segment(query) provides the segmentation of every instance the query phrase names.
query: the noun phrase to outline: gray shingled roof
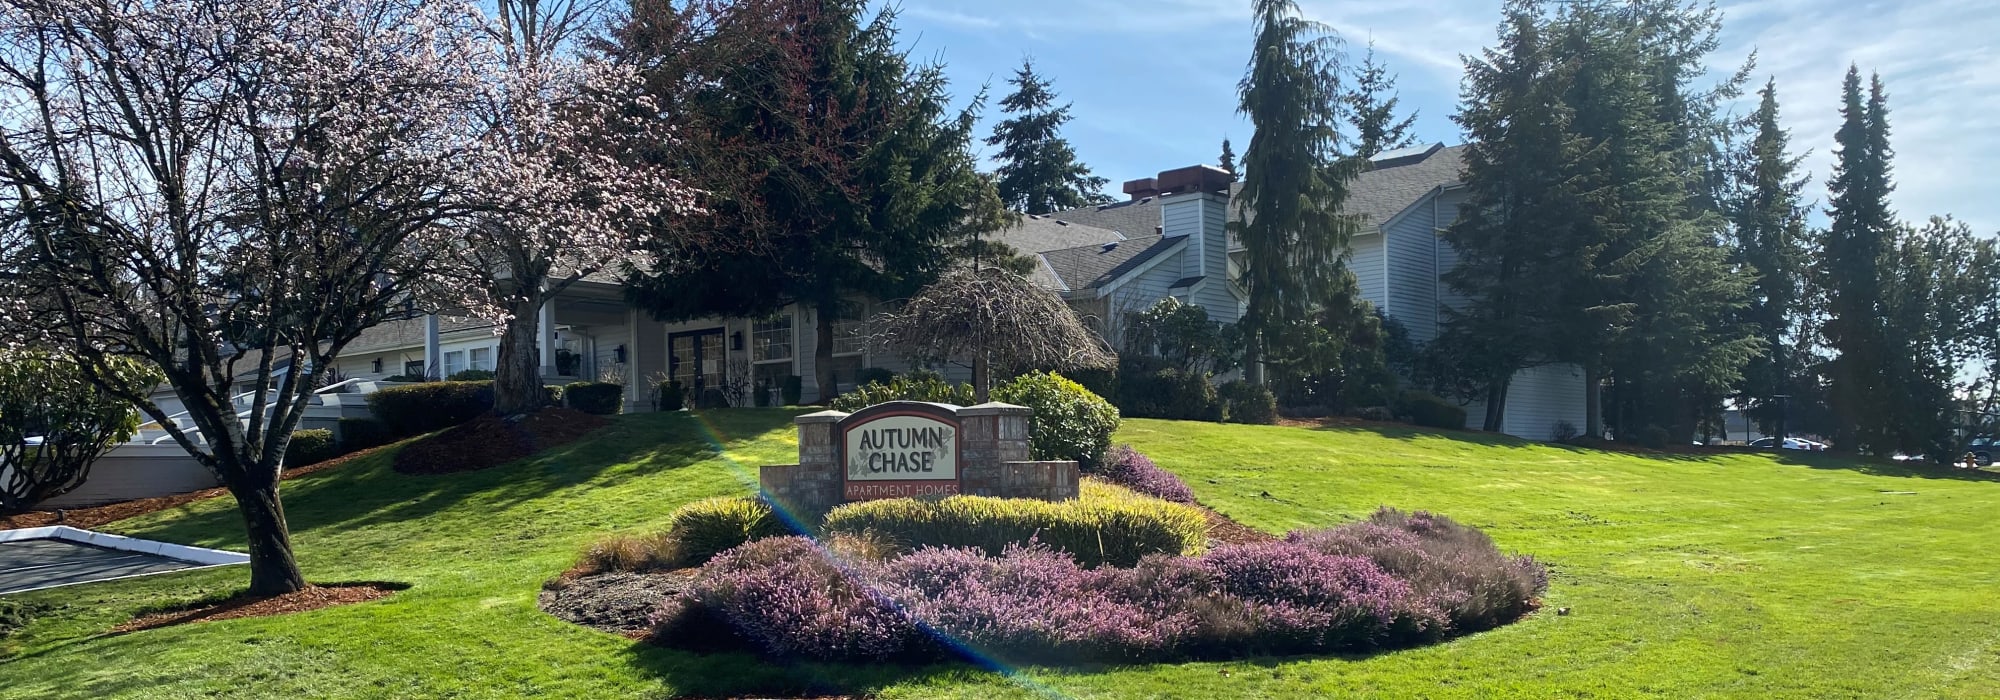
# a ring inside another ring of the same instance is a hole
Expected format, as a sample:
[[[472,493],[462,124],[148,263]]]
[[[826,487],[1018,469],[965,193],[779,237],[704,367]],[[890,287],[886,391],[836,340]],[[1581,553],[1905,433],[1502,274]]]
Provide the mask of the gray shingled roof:
[[[1059,281],[1058,288],[1066,290],[1094,289],[1120,277],[1184,241],[1184,237],[1168,238],[1159,236],[1129,238],[1107,251],[1102,244],[1042,252],[1040,256]]]
[[[1017,252],[1029,255],[1046,251],[1067,249],[1125,240],[1128,236],[1113,230],[1059,220],[1053,217],[1024,215],[1014,226],[986,235],[988,239],[1007,244]]]
[[[1410,149],[1386,154],[1394,157],[1379,160],[1376,168],[1362,174],[1352,183],[1346,210],[1364,217],[1363,231],[1372,231],[1410,206],[1434,188],[1458,184],[1462,181],[1464,145],[1459,145],[1405,155]],[[1128,236],[1152,234],[1161,221],[1157,197],[1097,207],[1087,207],[1054,213],[1046,217],[1125,232]],[[1232,205],[1229,212],[1230,221],[1241,221],[1241,212]],[[1240,192],[1243,184],[1235,183],[1229,188],[1232,201]]]

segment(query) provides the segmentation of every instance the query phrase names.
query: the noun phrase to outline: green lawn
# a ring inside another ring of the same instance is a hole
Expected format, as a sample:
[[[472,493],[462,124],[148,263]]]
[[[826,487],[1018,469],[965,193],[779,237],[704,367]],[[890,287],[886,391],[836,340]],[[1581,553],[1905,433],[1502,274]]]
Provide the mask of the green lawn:
[[[302,563],[313,582],[392,581],[412,586],[387,600],[285,617],[206,623],[114,636],[103,633],[141,608],[230,592],[244,583],[242,569],[195,572],[28,594],[21,599],[62,606],[0,646],[0,697],[642,697],[843,692],[896,697],[1497,697],[1996,697],[2000,684],[2000,478],[1869,466],[1812,456],[1649,457],[1535,445],[1497,437],[1401,431],[1230,426],[1134,420],[1119,435],[1187,479],[1204,502],[1248,524],[1272,531],[1353,521],[1380,505],[1434,510],[1487,529],[1506,550],[1535,554],[1554,575],[1544,611],[1509,627],[1426,648],[1356,658],[1293,658],[1098,669],[988,671],[968,667],[775,666],[742,656],[699,656],[645,646],[554,620],[534,607],[538,586],[568,566],[582,544],[605,532],[653,528],[681,502],[752,489],[755,465],[795,460],[789,411],[625,416],[601,436],[504,469],[442,477],[401,477],[379,456],[287,484],[286,501]],[[240,528],[226,498],[109,527],[126,534],[208,546],[241,547]]]

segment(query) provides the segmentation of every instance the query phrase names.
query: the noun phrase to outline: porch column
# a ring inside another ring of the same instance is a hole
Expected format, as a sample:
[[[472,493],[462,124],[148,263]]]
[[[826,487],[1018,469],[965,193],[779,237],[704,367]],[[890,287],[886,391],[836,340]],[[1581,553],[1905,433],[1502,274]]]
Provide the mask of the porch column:
[[[637,355],[639,347],[638,312],[637,308],[628,308],[628,327],[625,357],[623,365],[625,377],[625,412],[629,413],[641,410],[642,398],[640,391],[641,383],[638,368]]]
[[[556,375],[555,348],[555,322],[553,318],[553,308],[554,302],[552,299],[544,302],[538,313],[538,336],[537,341],[541,374],[545,377]]]
[[[426,375],[436,374],[443,379],[442,370],[440,344],[440,326],[439,317],[435,314],[430,314],[425,317],[424,326],[424,371]],[[395,374],[403,374],[402,368],[396,368]]]

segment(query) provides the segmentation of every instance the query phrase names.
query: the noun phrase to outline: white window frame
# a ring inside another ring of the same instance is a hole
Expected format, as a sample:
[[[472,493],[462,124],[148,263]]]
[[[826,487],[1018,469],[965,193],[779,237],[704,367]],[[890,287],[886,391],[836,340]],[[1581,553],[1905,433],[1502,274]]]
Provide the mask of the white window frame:
[[[447,378],[456,373],[466,369],[465,362],[466,352],[462,350],[445,351],[442,356],[442,378]],[[453,357],[457,357],[456,362]]]
[[[788,308],[767,318],[772,319],[782,316],[788,320],[788,329],[790,337],[788,343],[788,357],[762,360],[756,359],[758,348],[757,340],[759,319],[750,319],[749,328],[750,343],[749,352],[753,366],[782,363],[789,363],[792,368],[792,374],[797,374],[799,355],[799,320],[797,315],[792,309]]]
[[[474,347],[467,351],[467,365],[469,369],[490,371],[494,370],[493,363],[493,347]],[[480,353],[485,353],[484,359],[481,358]]]

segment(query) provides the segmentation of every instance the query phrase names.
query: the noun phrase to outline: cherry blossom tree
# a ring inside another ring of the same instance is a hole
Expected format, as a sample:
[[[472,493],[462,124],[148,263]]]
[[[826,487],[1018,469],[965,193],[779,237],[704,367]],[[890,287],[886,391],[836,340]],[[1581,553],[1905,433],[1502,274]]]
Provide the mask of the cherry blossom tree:
[[[246,523],[253,595],[282,594],[305,586],[291,547],[278,485],[286,445],[326,367],[363,329],[394,316],[435,284],[428,272],[472,215],[485,209],[483,177],[499,166],[479,148],[488,125],[475,116],[489,86],[478,77],[498,69],[478,13],[457,0],[357,0],[299,3],[283,0],[0,0],[0,292],[8,341],[69,350],[96,385],[130,402],[223,481]],[[122,356],[156,366],[187,410],[172,416],[145,392],[116,381],[111,367]]]
[[[595,0],[500,0],[488,30],[501,61],[487,80],[477,112],[485,132],[478,150],[476,179],[486,196],[482,211],[464,231],[463,244],[444,260],[446,277],[462,281],[464,307],[500,322],[501,338],[495,381],[495,411],[503,415],[527,412],[543,405],[538,324],[540,310],[574,283],[601,272],[654,271],[659,263],[658,246],[641,246],[638,232],[659,228],[653,224],[695,211],[694,191],[663,169],[631,154],[655,151],[674,140],[664,113],[644,94],[641,77],[627,66],[581,58],[576,39],[600,8]]]

